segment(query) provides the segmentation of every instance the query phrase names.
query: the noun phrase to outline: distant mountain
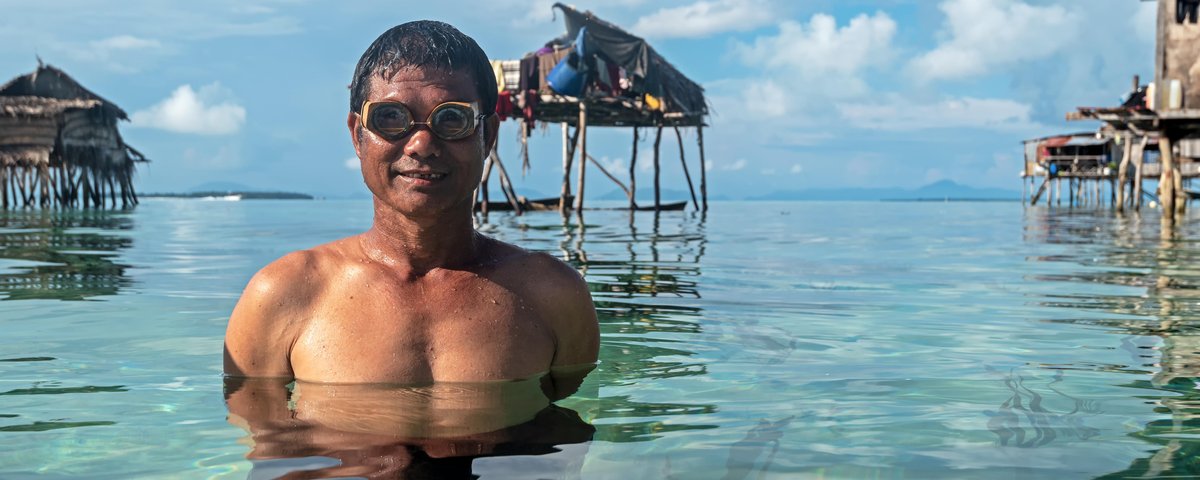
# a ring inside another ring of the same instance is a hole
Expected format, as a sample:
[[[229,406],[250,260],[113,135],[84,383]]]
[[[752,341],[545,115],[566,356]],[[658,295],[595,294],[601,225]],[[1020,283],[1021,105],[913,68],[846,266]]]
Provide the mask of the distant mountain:
[[[949,180],[942,180],[914,189],[888,188],[829,188],[777,191],[766,195],[747,198],[751,200],[873,200],[879,201],[891,200],[1019,200],[1020,191],[992,188],[978,188],[960,184]]]

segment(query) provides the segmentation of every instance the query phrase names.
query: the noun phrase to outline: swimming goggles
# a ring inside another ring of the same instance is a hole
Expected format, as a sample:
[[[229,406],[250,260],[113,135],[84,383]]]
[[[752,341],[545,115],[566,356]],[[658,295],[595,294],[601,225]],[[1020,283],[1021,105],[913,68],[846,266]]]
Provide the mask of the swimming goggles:
[[[417,125],[426,125],[434,135],[444,140],[457,140],[470,136],[478,126],[480,120],[487,116],[479,113],[478,103],[446,102],[435,107],[424,122],[415,121],[409,107],[402,102],[388,101],[377,102],[365,101],[361,110],[360,120],[363,127],[390,141],[398,140],[407,134]]]

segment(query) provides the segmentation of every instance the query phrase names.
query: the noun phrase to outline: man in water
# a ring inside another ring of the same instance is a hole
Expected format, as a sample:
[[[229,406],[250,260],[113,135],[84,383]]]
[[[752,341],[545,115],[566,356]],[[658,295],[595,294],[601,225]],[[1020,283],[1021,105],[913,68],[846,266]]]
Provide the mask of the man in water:
[[[365,233],[286,255],[255,274],[232,314],[226,335],[224,371],[231,377],[272,377],[319,383],[419,384],[437,382],[474,382],[528,378],[548,373],[554,398],[569,395],[598,358],[598,324],[586,283],[574,269],[549,255],[530,252],[481,234],[473,229],[472,196],[481,178],[483,161],[497,140],[496,83],[488,58],[475,41],[445,23],[422,21],[395,26],[379,37],[362,56],[355,70],[347,125],[365,183],[374,198],[374,225]]]

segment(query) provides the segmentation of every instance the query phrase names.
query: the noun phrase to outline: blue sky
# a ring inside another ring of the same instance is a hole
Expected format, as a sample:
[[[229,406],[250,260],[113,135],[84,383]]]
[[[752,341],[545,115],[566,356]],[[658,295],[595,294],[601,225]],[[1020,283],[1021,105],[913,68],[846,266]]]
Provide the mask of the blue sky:
[[[1095,129],[1095,123],[1063,122],[1064,113],[1078,106],[1114,105],[1129,88],[1132,74],[1152,74],[1155,3],[1132,0],[810,0],[799,2],[771,0],[577,1],[573,4],[643,36],[675,66],[705,87],[714,112],[705,134],[710,193],[739,198],[780,190],[828,187],[915,187],[944,178],[975,186],[1018,189],[1022,139],[1059,132]],[[126,1],[121,6],[81,0],[38,2],[0,0],[0,78],[32,72],[38,55],[130,112],[134,122],[121,125],[126,140],[153,160],[138,177],[139,191],[180,191],[210,181],[234,181],[259,189],[293,190],[328,196],[365,194],[345,127],[349,83],[355,62],[369,43],[391,25],[424,18],[448,21],[476,39],[493,59],[517,59],[563,31],[562,20],[552,18],[551,1],[428,2],[364,1],[340,3],[296,0]],[[521,193],[554,193],[561,178],[561,134],[558,124],[537,130],[531,140],[532,172],[520,177],[515,123],[503,124],[500,152]],[[604,163],[626,172],[633,134],[626,129],[590,129],[589,150]],[[664,184],[678,189],[683,185],[673,134],[663,139]],[[607,193],[616,187],[596,172],[588,175],[588,196]],[[685,132],[688,160],[697,169],[694,133]],[[652,142],[643,141],[638,159],[649,159]],[[650,171],[642,171],[638,184],[648,185]]]

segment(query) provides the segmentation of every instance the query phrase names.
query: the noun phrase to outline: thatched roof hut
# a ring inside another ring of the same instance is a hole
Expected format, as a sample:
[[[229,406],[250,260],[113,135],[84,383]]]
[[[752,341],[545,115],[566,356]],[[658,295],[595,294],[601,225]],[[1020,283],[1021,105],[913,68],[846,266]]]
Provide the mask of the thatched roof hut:
[[[104,206],[108,200],[116,207],[118,192],[122,206],[131,206],[138,202],[132,183],[135,162],[147,161],[144,156],[124,142],[117,128],[118,120],[129,120],[126,112],[113,103],[86,89],[63,71],[40,63],[36,71],[15,78],[0,86],[0,205],[4,208],[35,205],[46,206]]]

